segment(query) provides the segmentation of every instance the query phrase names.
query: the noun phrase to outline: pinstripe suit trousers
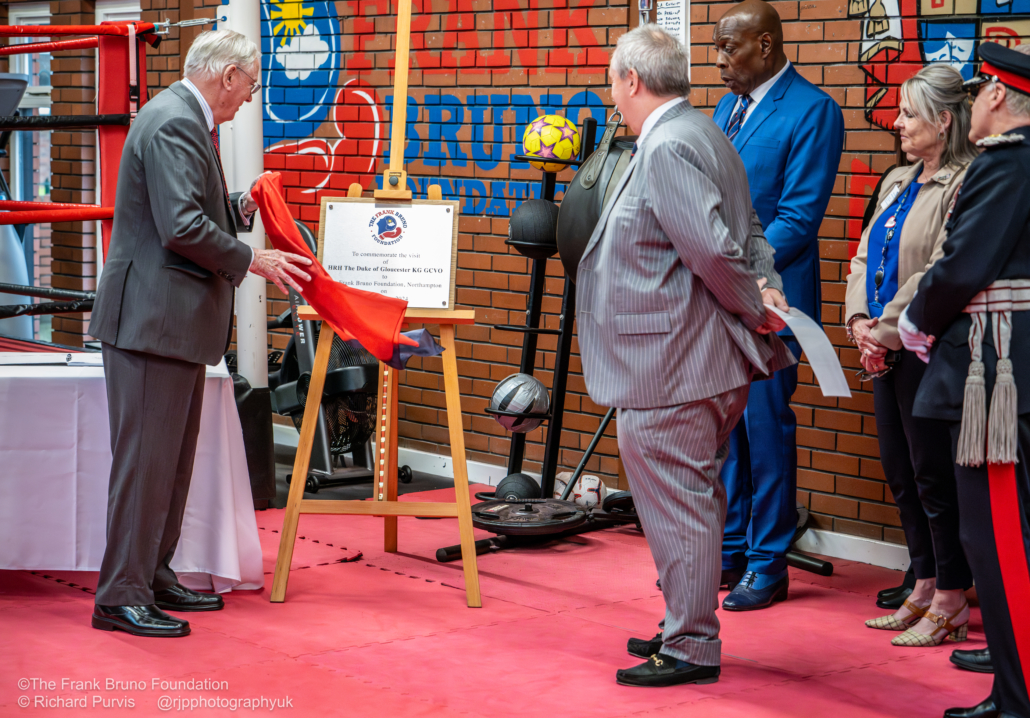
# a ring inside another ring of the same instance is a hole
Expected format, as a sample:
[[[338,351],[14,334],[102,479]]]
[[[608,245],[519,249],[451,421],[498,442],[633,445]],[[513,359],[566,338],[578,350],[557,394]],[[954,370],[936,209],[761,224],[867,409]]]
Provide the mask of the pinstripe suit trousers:
[[[633,496],[660,578],[666,606],[662,652],[694,665],[720,665],[719,621],[716,615],[723,531],[726,515],[726,493],[719,474],[727,453],[729,436],[746,408],[749,386],[745,385],[703,400],[669,407],[646,409],[620,409],[617,416],[619,449]]]

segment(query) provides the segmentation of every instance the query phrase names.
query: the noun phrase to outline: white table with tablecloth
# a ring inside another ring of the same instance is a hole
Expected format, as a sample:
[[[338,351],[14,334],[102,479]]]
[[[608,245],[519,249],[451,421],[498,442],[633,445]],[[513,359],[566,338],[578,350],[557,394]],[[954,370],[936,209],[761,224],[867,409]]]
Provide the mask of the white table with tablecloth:
[[[102,366],[0,366],[0,569],[98,571],[106,544],[106,512],[111,455],[105,380]],[[236,407],[232,381],[224,365],[208,368],[197,454],[180,539],[171,565],[186,586],[211,590],[256,589],[263,587],[263,566],[241,427]]]

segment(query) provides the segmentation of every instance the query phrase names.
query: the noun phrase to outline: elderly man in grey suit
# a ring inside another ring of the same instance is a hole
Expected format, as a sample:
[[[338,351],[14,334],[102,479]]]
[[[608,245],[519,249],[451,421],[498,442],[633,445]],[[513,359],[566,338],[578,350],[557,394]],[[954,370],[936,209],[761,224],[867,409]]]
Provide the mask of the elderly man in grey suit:
[[[631,641],[630,652],[650,657],[644,664],[616,673],[619,684],[657,686],[718,681],[721,645],[716,614],[726,497],[719,475],[729,436],[745,409],[751,378],[767,375],[796,361],[774,333],[783,323],[765,308],[759,278],[770,281],[766,302],[783,305],[779,279],[772,267],[755,268],[756,242],[761,243],[767,261],[771,256],[751,205],[745,169],[733,146],[713,122],[684,99],[689,92],[687,51],[671,34],[647,24],[620,37],[610,68],[613,100],[638,138],[634,155],[599,220],[579,266],[577,322],[584,373],[589,394],[599,404],[618,407],[618,447],[659,574],[666,605],[664,632],[651,641]]]
[[[255,44],[236,32],[220,31],[198,35],[185,61],[184,78],[143,106],[128,133],[120,165],[111,243],[92,314],[90,333],[102,342],[108,398],[113,458],[109,491],[107,540],[91,625],[101,630],[121,630],[138,636],[185,636],[190,624],[163,611],[214,611],[224,607],[220,596],[195,592],[180,585],[170,563],[178,540],[192,472],[203,399],[205,365],[220,362],[232,336],[234,291],[248,272],[297,287],[291,274],[306,280],[309,275],[294,264],[311,264],[309,259],[273,250],[254,249],[237,238],[237,231],[249,231],[250,218],[257,208],[247,192],[229,196],[222,171],[216,126],[233,118],[241,106],[259,89],[260,53]]]

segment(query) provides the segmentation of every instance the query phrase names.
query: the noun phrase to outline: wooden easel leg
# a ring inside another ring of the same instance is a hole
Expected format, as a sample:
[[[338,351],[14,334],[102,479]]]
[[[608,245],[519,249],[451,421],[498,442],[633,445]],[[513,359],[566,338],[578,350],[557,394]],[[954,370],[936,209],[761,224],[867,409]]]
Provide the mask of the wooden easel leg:
[[[398,491],[397,487],[398,479],[398,437],[397,433],[398,393],[398,370],[383,365],[389,373],[386,384],[388,415],[386,450],[385,454],[381,453],[386,459],[385,493],[384,497],[385,501],[393,502],[397,500]],[[398,517],[394,516],[385,516],[384,521],[384,551],[391,553],[396,553],[398,549],[398,537],[397,533]]]
[[[300,507],[307,478],[318,415],[334,333],[327,323],[323,321],[313,368],[295,460],[286,510],[280,537],[279,549],[272,586],[271,602],[284,602],[299,520]]]
[[[459,385],[455,349],[455,326],[451,325],[441,325],[441,343],[445,350],[442,356],[445,392],[458,518],[468,607],[482,607],[481,599],[469,493]]]

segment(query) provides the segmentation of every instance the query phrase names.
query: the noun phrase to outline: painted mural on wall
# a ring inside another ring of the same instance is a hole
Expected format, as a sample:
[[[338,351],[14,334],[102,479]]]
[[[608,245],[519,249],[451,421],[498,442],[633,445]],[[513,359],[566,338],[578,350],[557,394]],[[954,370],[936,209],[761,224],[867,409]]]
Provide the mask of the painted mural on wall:
[[[350,0],[338,3],[315,0],[262,0],[263,97],[266,167],[302,171],[303,182],[288,195],[290,202],[317,203],[324,193],[340,194],[354,181],[368,189],[383,179],[379,173],[388,160],[392,88],[372,86],[366,79],[376,66],[369,46],[376,38],[374,18],[391,15],[389,0]],[[530,166],[510,159],[520,152],[508,127],[520,128],[541,114],[561,114],[578,123],[590,115],[603,124],[606,112],[600,97],[592,90],[560,94],[527,87],[473,94],[443,87],[439,92],[413,93],[408,99],[405,159],[439,173],[440,177],[409,176],[409,189],[424,197],[429,184],[441,184],[444,197],[460,199],[462,213],[507,216],[522,200],[541,196],[541,182],[493,179],[501,162],[516,171]],[[423,34],[434,16],[428,2],[415,2],[412,24],[412,66],[425,74],[488,73],[514,68],[531,75],[561,68],[599,67],[602,79],[609,55],[600,47],[605,33],[586,26],[586,13],[593,0],[587,0],[574,10],[552,10],[550,18],[534,10],[518,11],[518,0],[495,0],[495,31],[486,34],[463,27],[471,15],[461,15],[458,0],[435,4],[438,14],[441,33]],[[549,27],[564,22],[583,27]]]
[[[927,63],[944,62],[951,64],[967,79],[971,78],[976,64],[976,47],[980,42],[991,41],[1013,46],[1030,41],[1030,0],[849,0],[849,16],[862,20],[862,35],[858,60],[866,76],[865,107],[867,119],[878,127],[890,130],[897,115],[899,85]]]
[[[865,76],[865,116],[875,126],[891,132],[898,113],[898,87],[928,63],[943,62],[951,64],[967,79],[972,78],[976,65],[976,49],[980,42],[999,42],[1011,47],[1030,41],[1030,0],[849,0],[849,16],[861,20],[862,31],[858,59]],[[861,234],[861,219],[866,199],[879,178],[869,166],[858,159],[853,159],[848,183],[849,205],[846,235],[850,242],[850,254],[854,256]]]

